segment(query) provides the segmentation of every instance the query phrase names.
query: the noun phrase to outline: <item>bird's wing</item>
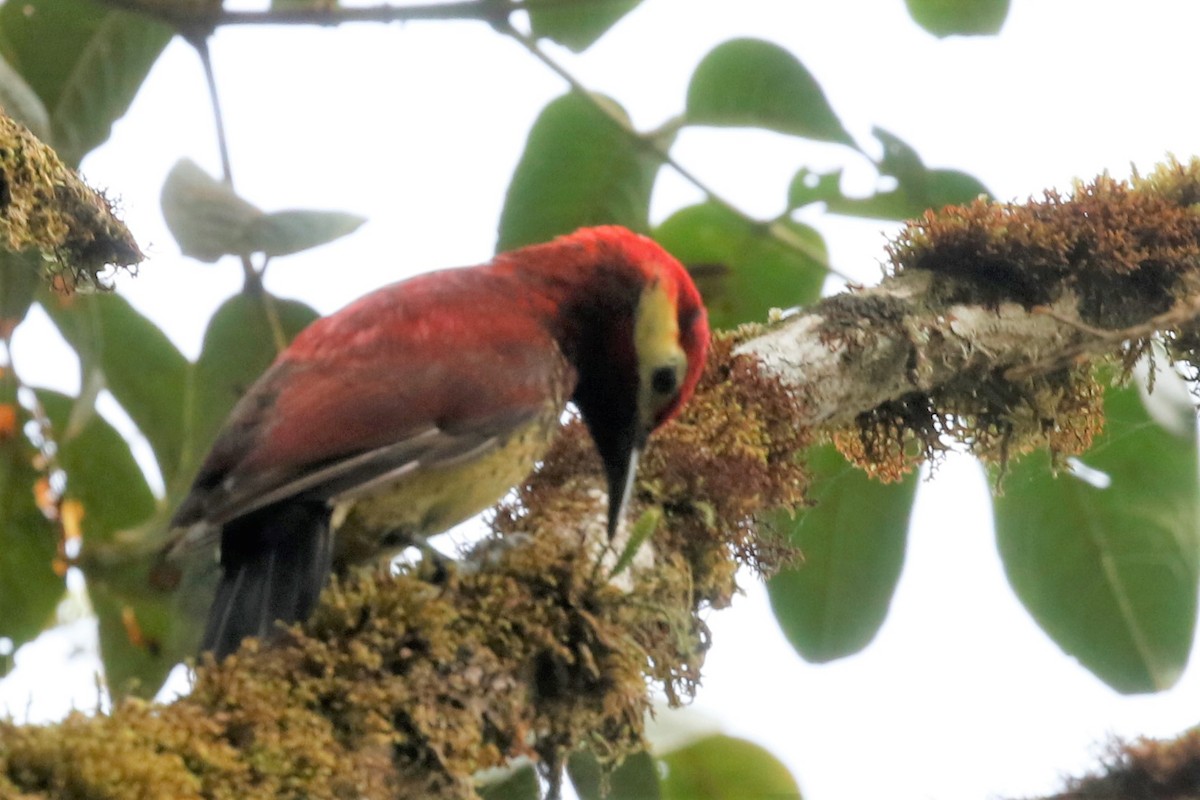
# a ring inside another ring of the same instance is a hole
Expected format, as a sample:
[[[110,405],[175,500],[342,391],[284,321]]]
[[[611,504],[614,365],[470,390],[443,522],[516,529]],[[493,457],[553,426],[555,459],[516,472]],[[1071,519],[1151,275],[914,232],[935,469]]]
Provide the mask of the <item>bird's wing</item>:
[[[316,499],[339,500],[370,492],[374,487],[388,483],[423,468],[441,468],[486,454],[502,442],[508,432],[518,429],[538,415],[537,408],[519,408],[505,414],[493,416],[466,430],[453,434],[434,425],[408,435],[395,442],[324,461],[287,468],[279,467],[244,478],[230,473],[226,483],[209,491],[204,511],[205,522],[219,525],[285,499],[302,495]]]
[[[487,308],[475,307],[466,313],[423,316],[419,330],[407,325],[378,325],[356,336],[336,329],[337,322],[352,331],[341,314],[318,322],[316,332],[298,339],[236,405],[174,518],[172,527],[217,526],[294,495],[328,499],[353,493],[379,480],[426,467],[446,465],[482,454],[538,415],[559,412],[571,393],[575,376],[550,335],[533,321],[516,314],[490,321]]]

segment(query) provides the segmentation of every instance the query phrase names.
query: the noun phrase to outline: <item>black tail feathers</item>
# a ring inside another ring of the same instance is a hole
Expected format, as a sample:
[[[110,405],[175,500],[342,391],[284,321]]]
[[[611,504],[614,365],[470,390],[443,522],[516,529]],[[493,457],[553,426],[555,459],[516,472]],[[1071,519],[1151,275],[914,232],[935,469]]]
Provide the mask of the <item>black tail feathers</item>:
[[[222,574],[209,614],[200,652],[211,651],[218,660],[236,650],[245,637],[254,636],[268,640],[277,635],[276,620],[288,624],[305,620],[313,610],[331,569],[332,539],[330,528],[330,510],[325,503],[290,500],[260,510],[228,523],[222,531],[220,559]]]

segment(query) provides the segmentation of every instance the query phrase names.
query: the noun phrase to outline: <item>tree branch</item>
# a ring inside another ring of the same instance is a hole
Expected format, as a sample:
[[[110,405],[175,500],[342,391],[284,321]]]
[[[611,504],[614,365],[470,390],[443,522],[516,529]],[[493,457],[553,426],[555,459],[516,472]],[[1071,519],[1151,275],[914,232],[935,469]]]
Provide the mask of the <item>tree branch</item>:
[[[739,563],[772,569],[788,552],[757,524],[767,511],[804,502],[805,476],[799,457],[821,428],[854,425],[863,461],[877,469],[895,452],[907,459],[913,434],[930,450],[948,433],[985,455],[1041,444],[1053,450],[1084,447],[1097,415],[1092,366],[1144,353],[1152,336],[1162,339],[1171,358],[1200,365],[1196,312],[1200,305],[1200,161],[1168,165],[1128,184],[1104,178],[1077,188],[1074,196],[1018,205],[981,202],[924,216],[889,247],[896,273],[879,287],[831,297],[769,328],[719,337],[696,396],[677,421],[658,433],[643,457],[632,519],[654,530],[634,563],[611,578],[595,565],[605,549],[603,479],[588,436],[580,423],[567,426],[540,469],[494,517],[498,534],[453,562],[357,576],[326,591],[314,619],[268,651],[249,642],[232,660],[199,668],[194,692],[166,708],[127,700],[109,716],[74,716],[54,727],[0,724],[0,794],[36,791],[52,796],[110,796],[114,785],[147,787],[140,796],[323,796],[475,798],[474,773],[517,756],[532,756],[553,776],[568,753],[585,746],[614,761],[644,746],[641,728],[652,684],[676,702],[694,691],[709,641],[700,610],[728,604]]]
[[[938,280],[944,290],[947,279],[915,270],[888,279],[876,287],[841,295],[802,311],[774,329],[739,346],[737,353],[748,355],[798,393],[801,400],[800,424],[833,427],[850,423],[861,413],[914,394],[933,395],[957,383],[985,380],[997,374],[1013,382],[1063,370],[1078,360],[1115,351],[1123,341],[1194,322],[1200,311],[1193,301],[1155,319],[1154,324],[1127,329],[1103,330],[1078,322],[1078,298],[1066,292],[1051,306],[1026,307],[1009,301],[993,307],[967,303],[929,303],[931,285]]]
[[[259,11],[225,10],[220,4],[180,3],[174,0],[98,0],[111,8],[147,15],[182,30],[211,30],[217,26],[238,25],[310,25],[335,26],[350,23],[383,23],[425,20],[474,20],[489,21],[522,8],[522,3],[511,3],[500,0],[451,0],[447,2],[419,3],[407,5],[384,4],[365,7],[342,7],[336,4],[318,5],[308,8],[275,8]]]
[[[915,463],[903,454],[915,438],[922,457],[937,455],[949,435],[982,457],[1004,460],[1010,451],[1046,446],[1056,455],[1084,451],[1101,424],[1093,364],[1116,361],[1124,373],[1156,338],[1165,344],[1168,358],[1200,373],[1200,218],[1193,203],[1200,194],[1200,160],[1166,163],[1148,177],[1123,184],[1106,177],[1078,187],[1070,199],[1049,192],[1044,200],[1021,205],[979,201],[967,207],[951,207],[912,223],[889,248],[894,272],[878,286],[828,298],[740,345],[735,352],[750,357],[797,396],[799,425],[857,428],[863,466],[890,475]]]

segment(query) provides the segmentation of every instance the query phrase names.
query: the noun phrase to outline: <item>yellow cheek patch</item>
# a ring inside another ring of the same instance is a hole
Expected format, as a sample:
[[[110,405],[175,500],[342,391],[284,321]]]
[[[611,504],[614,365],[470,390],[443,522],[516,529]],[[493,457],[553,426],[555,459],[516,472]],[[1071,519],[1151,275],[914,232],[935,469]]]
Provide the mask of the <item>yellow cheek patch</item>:
[[[681,380],[687,368],[687,357],[679,343],[678,311],[675,299],[668,291],[663,281],[658,280],[647,286],[643,291],[638,305],[635,324],[634,339],[639,368],[639,380],[638,399],[639,417],[643,427],[649,428],[661,408],[670,397],[659,396],[653,391],[651,377],[658,368],[669,367],[675,371],[677,380]]]
[[[635,344],[639,357],[645,358],[665,354],[678,348],[678,321],[675,303],[661,280],[652,283],[643,290],[638,306],[635,327]]]

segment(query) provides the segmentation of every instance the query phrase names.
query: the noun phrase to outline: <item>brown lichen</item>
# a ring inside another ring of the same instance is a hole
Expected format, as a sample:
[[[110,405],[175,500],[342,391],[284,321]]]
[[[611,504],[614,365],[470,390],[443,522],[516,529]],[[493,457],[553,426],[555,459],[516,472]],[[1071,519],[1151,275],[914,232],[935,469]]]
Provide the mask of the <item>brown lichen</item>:
[[[662,509],[665,524],[653,535],[657,551],[682,556],[688,569],[695,600],[719,607],[727,605],[736,588],[734,577],[739,562],[769,573],[790,556],[788,547],[759,528],[755,521],[759,514],[803,504],[807,478],[797,456],[811,441],[811,430],[796,424],[797,399],[788,389],[761,371],[752,359],[731,354],[741,333],[716,335],[711,356],[694,397],[676,420],[655,434],[641,461],[631,517],[636,518],[640,509],[651,506]],[[520,491],[516,504],[509,506],[497,520],[500,531],[528,530],[525,509],[559,505],[561,520],[576,520],[590,512],[594,517],[597,504],[587,493],[602,484],[600,465],[582,424],[569,425],[555,443],[543,466]]]
[[[1004,465],[1010,456],[1044,446],[1055,459],[1085,451],[1102,425],[1101,393],[1095,367],[1116,363],[1118,376],[1128,377],[1131,363],[1149,350],[1152,337],[1163,327],[1169,358],[1200,365],[1195,294],[1200,284],[1200,159],[1183,164],[1172,159],[1145,178],[1122,182],[1105,176],[1077,185],[1069,198],[1052,191],[1039,200],[1017,205],[983,200],[926,214],[910,224],[888,248],[895,274],[923,271],[937,276],[926,293],[902,308],[869,306],[851,296],[830,305],[834,312],[824,320],[824,335],[853,350],[856,327],[839,310],[871,313],[871,330],[898,343],[895,352],[914,376],[930,349],[908,325],[906,316],[953,317],[955,306],[997,309],[1004,303],[1017,303],[1032,311],[1051,313],[1098,341],[1072,358],[1050,359],[1040,370],[1024,369],[1019,377],[1008,372],[1009,364],[990,364],[925,391],[916,391],[861,413],[853,426],[834,434],[841,451],[862,467],[884,479],[896,479],[926,459],[936,459],[955,442],[979,457]],[[1073,320],[1048,306],[1071,298]]]
[[[1146,178],[1123,183],[1105,175],[1077,185],[1069,198],[1048,190],[1042,200],[1018,204],[979,200],[965,206],[949,207],[912,222],[887,249],[895,271],[917,269],[967,279],[950,284],[958,295],[947,301],[993,306],[1006,300],[1030,307],[1050,304],[1070,290],[1080,299],[1081,320],[1101,328],[1119,328],[1161,313],[1171,306],[1180,280],[1194,278],[1200,267],[1200,216],[1187,199],[1196,194],[1197,161],[1184,166],[1172,159]]]
[[[756,523],[759,516],[781,508],[791,509],[804,504],[807,476],[797,456],[812,442],[812,430],[797,424],[798,398],[775,379],[765,374],[751,358],[732,356],[732,349],[743,334],[717,337],[713,354],[694,400],[675,423],[664,429],[643,460],[640,499],[660,505],[666,513],[666,533],[655,540],[684,555],[692,567],[697,598],[720,608],[727,604],[734,591],[733,569],[740,562],[769,575],[791,555],[789,549]],[[727,553],[736,556],[732,564]]]
[[[1053,798],[1085,800],[1179,800],[1196,797],[1200,790],[1200,729],[1191,729],[1172,740],[1140,738],[1131,742],[1118,742],[1112,745],[1101,771],[1095,774],[1072,780],[1066,790]]]
[[[936,462],[955,445],[989,463],[997,464],[1002,472],[1009,459],[1043,447],[1056,465],[1065,457],[1084,453],[1103,426],[1103,388],[1089,369],[1073,369],[1016,382],[999,377],[947,387],[931,395],[915,393],[860,414],[853,425],[835,432],[834,440],[841,452],[855,465],[882,481],[897,481],[925,461]]]

